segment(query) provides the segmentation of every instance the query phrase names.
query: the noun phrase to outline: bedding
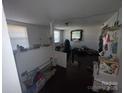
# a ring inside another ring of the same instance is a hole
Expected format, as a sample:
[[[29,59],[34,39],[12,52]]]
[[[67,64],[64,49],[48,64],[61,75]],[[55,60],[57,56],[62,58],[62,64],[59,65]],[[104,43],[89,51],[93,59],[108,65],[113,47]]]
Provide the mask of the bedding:
[[[31,71],[32,72],[27,72],[27,71],[22,74],[22,79],[23,83],[25,86],[27,90],[27,92],[25,93],[38,93],[44,86],[47,80],[48,80],[54,75],[56,70],[54,69],[50,69],[52,68],[51,64],[48,64],[47,66],[41,69],[37,68]]]

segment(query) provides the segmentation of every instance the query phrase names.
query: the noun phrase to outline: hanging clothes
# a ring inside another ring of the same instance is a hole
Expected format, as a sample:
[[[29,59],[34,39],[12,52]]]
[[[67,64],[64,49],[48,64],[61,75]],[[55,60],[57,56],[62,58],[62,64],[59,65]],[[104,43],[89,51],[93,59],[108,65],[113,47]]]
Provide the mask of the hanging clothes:
[[[105,51],[109,49],[107,48],[110,46],[108,46],[111,40],[110,41],[110,36],[107,32],[103,38],[103,42],[104,48]]]
[[[107,39],[106,42],[109,43],[110,41],[110,35],[108,33],[106,39]]]

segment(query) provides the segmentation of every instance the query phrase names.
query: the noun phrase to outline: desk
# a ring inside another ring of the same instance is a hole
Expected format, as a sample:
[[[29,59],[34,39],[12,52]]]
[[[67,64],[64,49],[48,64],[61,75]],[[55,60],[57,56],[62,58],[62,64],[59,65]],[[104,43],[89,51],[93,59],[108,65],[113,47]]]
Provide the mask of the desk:
[[[81,59],[86,56],[90,56],[88,57],[91,58],[93,63],[95,60],[98,64],[99,66],[99,55],[98,51],[91,49],[85,49],[79,48],[75,48],[71,50],[71,53],[72,63],[75,61],[77,61],[80,67],[80,63],[82,60]]]

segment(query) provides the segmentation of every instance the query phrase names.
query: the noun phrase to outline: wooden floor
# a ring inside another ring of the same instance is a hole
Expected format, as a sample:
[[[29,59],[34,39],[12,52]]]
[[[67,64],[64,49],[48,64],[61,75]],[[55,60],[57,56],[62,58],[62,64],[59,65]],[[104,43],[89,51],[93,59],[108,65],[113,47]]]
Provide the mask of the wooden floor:
[[[68,67],[66,69],[58,66],[56,68],[57,70],[55,75],[49,80],[48,81],[44,87],[39,93],[96,93],[87,88],[90,88],[92,86],[94,78],[93,80],[93,78],[92,71],[86,68],[88,67],[86,66],[90,65],[90,64],[93,60],[94,57],[92,56],[85,56],[84,58],[83,56],[81,63],[82,63],[79,68],[78,63],[74,62],[76,63],[68,63]],[[86,64],[88,63],[88,65]]]
[[[86,67],[85,63],[90,61],[88,60],[92,58],[86,57],[84,57],[82,61],[82,64],[79,68],[78,63],[75,62],[75,63],[68,62],[68,67],[66,69],[58,66],[56,68],[57,70],[55,75],[48,81],[44,87],[40,92],[41,93],[81,93],[85,92],[83,93],[88,93],[89,90],[87,89],[88,85],[91,86],[92,86],[93,79],[92,72],[88,71],[84,71],[84,67],[85,69]]]

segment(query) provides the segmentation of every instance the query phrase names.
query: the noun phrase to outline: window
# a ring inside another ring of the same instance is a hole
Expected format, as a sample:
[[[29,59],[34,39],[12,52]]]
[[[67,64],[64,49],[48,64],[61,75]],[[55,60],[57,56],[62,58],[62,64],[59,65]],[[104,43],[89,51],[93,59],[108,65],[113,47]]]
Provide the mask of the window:
[[[56,43],[60,42],[60,31],[55,30],[54,33],[54,42]]]
[[[80,31],[76,31],[72,33],[72,38],[77,39],[81,38],[80,37]]]
[[[8,24],[8,29],[10,37],[13,50],[16,50],[17,49],[17,45],[23,46],[25,48],[29,48],[28,38],[27,33],[27,28],[25,26],[21,26],[13,25]]]
[[[83,30],[72,30],[71,33],[71,38],[72,42],[73,40],[77,40],[81,41],[82,40]]]

